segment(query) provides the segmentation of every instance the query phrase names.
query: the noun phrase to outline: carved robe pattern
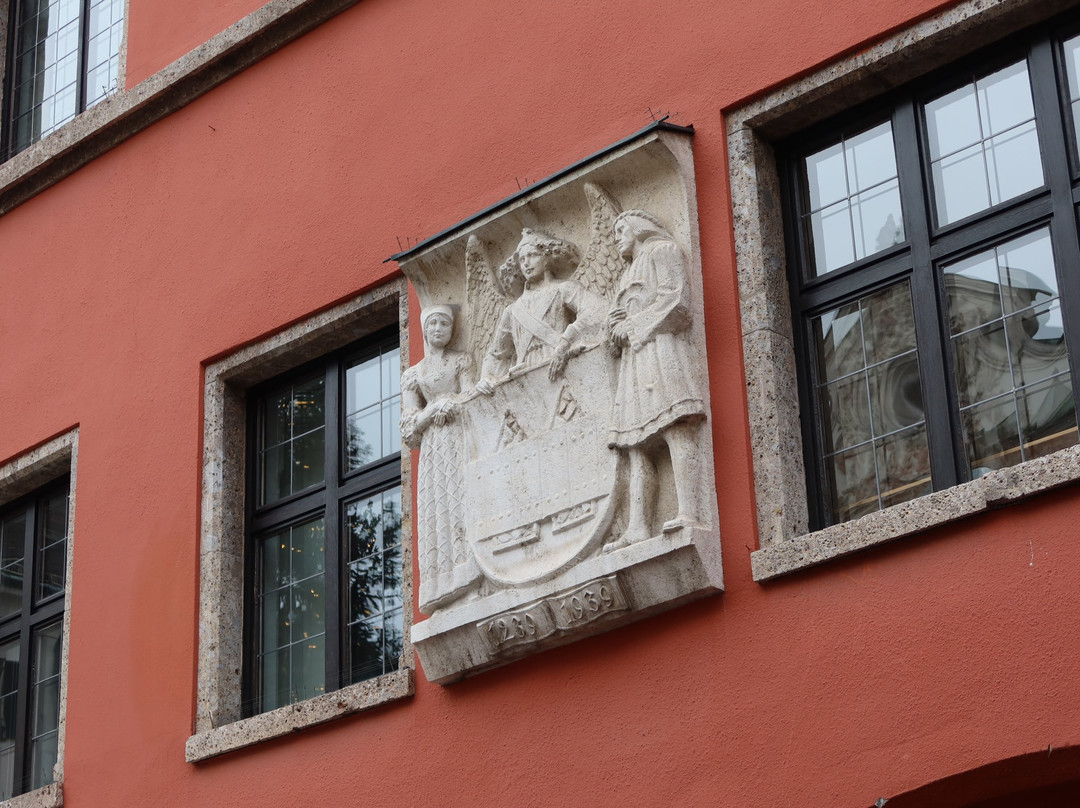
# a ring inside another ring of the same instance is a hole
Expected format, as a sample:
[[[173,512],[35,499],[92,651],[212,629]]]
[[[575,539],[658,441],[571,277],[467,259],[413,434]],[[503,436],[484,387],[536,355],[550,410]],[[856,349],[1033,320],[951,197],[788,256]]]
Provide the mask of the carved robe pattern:
[[[460,413],[443,426],[432,424],[422,431],[418,428],[418,416],[424,407],[447,397],[453,397],[470,388],[473,381],[472,364],[467,354],[447,351],[448,361],[437,364],[426,358],[405,372],[402,378],[403,407],[402,438],[408,446],[421,449],[417,481],[418,517],[418,559],[420,570],[419,606],[425,613],[470,586],[480,575],[465,537],[464,431]]]

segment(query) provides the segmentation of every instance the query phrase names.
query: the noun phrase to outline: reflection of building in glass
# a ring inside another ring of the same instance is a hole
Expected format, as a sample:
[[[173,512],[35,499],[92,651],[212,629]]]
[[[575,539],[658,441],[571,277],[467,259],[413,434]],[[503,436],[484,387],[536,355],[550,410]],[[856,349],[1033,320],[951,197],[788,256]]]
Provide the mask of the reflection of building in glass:
[[[945,281],[953,339],[956,383],[962,433],[972,477],[1048,453],[1077,442],[1077,426],[1061,315],[1055,289],[1040,274],[989,261],[990,271],[972,272],[973,262],[946,268]],[[829,486],[828,499],[833,521],[844,521],[930,492],[930,467],[925,432],[923,401],[910,297],[903,283],[824,314],[816,322],[824,453]],[[985,271],[987,253],[978,256]]]

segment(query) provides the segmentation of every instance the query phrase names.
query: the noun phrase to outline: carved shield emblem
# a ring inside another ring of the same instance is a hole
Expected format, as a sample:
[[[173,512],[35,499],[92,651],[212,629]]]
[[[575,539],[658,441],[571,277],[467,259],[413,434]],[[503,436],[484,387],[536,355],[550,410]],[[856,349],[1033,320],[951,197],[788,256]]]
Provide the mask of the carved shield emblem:
[[[467,539],[482,570],[489,579],[508,586],[550,577],[595,550],[610,525],[618,454],[607,446],[614,385],[612,361],[604,346],[596,346],[571,359],[559,379],[549,380],[547,363],[531,368],[499,385],[492,396],[476,396],[462,407],[470,436],[466,477]]]

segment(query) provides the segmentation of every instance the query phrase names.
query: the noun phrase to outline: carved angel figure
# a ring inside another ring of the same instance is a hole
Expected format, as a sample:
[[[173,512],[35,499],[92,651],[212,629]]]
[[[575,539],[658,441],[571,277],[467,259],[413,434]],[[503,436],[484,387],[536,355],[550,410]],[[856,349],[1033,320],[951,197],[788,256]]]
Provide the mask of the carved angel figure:
[[[449,305],[435,305],[424,310],[421,318],[425,344],[425,358],[402,374],[402,439],[409,447],[421,449],[417,481],[418,519],[418,556],[420,572],[419,607],[425,613],[460,596],[475,583],[480,574],[465,537],[464,435],[459,414],[459,405],[464,393],[472,388],[474,377],[472,362],[468,354],[448,348],[453,332],[454,315]]]
[[[474,357],[483,368],[477,390],[489,394],[500,379],[518,370],[549,362],[549,379],[557,379],[570,357],[603,340],[603,317],[622,264],[611,240],[611,230],[617,211],[613,202],[599,187],[589,184],[585,186],[591,209],[590,244],[583,258],[575,244],[525,227],[515,252],[496,270],[491,270],[475,237],[470,238],[466,251],[467,278]]]
[[[630,489],[627,530],[617,547],[649,537],[646,509],[656,474],[646,448],[658,438],[666,443],[670,456],[678,504],[678,516],[662,525],[665,532],[702,523],[697,444],[697,430],[706,413],[700,390],[700,372],[687,336],[691,324],[687,259],[679,245],[655,216],[640,210],[627,210],[616,218],[614,230],[616,245],[629,264],[620,281],[615,302],[608,315],[608,339],[619,357],[618,379],[609,445],[627,453],[630,466]]]

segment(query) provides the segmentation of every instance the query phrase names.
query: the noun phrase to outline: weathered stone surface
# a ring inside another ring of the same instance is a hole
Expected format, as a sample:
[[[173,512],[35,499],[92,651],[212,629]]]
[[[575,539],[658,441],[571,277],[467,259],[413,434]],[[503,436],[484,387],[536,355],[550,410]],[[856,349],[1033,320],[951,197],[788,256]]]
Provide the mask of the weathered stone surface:
[[[419,451],[418,508],[421,610],[432,616],[412,629],[414,642],[428,678],[445,683],[630,621],[722,589],[711,437],[694,183],[688,131],[660,126],[398,257],[423,306],[426,357],[403,377],[403,439]]]

